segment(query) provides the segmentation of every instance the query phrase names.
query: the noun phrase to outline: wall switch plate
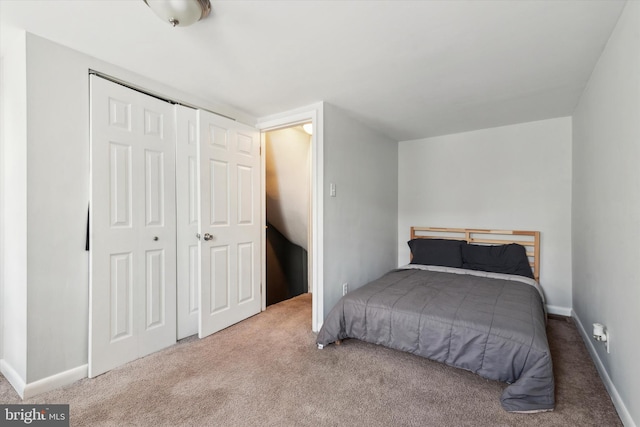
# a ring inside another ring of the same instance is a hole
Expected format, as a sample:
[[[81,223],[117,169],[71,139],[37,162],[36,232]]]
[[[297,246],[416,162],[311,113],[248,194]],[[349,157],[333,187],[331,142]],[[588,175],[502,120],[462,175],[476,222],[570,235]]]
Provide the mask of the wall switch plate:
[[[335,183],[330,183],[330,196],[332,197],[336,197],[336,187]]]
[[[347,294],[348,292],[348,283],[343,283],[342,288],[343,286],[343,296]]]

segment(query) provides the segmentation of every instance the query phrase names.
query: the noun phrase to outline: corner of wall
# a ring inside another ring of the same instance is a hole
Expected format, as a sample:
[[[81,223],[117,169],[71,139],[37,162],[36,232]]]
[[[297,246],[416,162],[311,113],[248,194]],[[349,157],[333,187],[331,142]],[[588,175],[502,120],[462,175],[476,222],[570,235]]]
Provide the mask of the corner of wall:
[[[590,354],[625,425],[634,426],[640,419],[640,408],[633,404],[640,401],[640,383],[630,373],[637,370],[637,356],[640,346],[637,337],[637,325],[640,320],[639,304],[640,289],[637,285],[640,275],[636,266],[639,253],[635,243],[640,236],[637,220],[640,210],[640,195],[637,184],[640,177],[636,163],[640,155],[638,117],[640,110],[640,98],[637,91],[640,86],[640,56],[632,53],[640,49],[640,2],[630,1],[625,4],[619,19],[591,74],[572,116],[572,283],[573,314]],[[593,345],[588,329],[593,321],[603,323],[613,335],[610,355]],[[625,238],[621,239],[613,230],[625,230]]]
[[[7,380],[10,383],[21,398],[24,398],[24,392],[26,384],[24,380],[21,376],[11,365],[11,364],[4,359],[0,359],[0,372]]]
[[[5,251],[4,240],[4,196],[5,192],[4,183],[4,148],[4,132],[1,130],[4,129],[4,79],[4,55],[0,55],[0,272],[4,271],[4,255]],[[4,275],[0,273],[0,361],[4,356],[4,280]]]
[[[26,66],[26,32],[15,30],[8,33],[3,32],[2,47],[2,79],[0,115],[0,236],[0,338],[1,342],[0,369],[17,389],[21,388],[26,380],[26,303],[27,260],[26,247],[26,193],[27,189],[26,164],[27,153],[26,144],[27,123],[26,116],[27,105]],[[11,319],[11,328],[7,328],[7,319]],[[5,248],[11,247],[10,255]]]

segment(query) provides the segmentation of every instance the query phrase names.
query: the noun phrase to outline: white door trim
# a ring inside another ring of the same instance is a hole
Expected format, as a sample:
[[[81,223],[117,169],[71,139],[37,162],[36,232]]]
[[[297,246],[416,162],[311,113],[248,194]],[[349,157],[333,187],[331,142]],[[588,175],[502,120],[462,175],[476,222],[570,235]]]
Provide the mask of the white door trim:
[[[324,316],[323,291],[323,181],[324,164],[323,155],[323,103],[321,102],[301,108],[258,119],[256,126],[261,132],[287,127],[306,122],[313,122],[313,131],[311,149],[311,239],[309,259],[311,260],[311,288],[313,296],[312,301],[312,332],[318,332],[323,324]],[[266,233],[263,232],[262,243],[262,310],[266,309]],[[265,156],[262,156],[261,186],[262,196],[262,225],[266,224],[265,173]],[[261,138],[262,153],[265,152],[264,138]]]

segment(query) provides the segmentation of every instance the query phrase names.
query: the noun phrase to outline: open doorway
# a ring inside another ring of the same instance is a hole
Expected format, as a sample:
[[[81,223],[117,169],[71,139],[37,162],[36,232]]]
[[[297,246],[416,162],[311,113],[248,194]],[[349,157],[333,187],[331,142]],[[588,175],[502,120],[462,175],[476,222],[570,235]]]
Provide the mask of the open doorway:
[[[311,239],[310,227],[311,185],[311,151],[312,137],[311,122],[269,131],[264,133],[266,221],[267,225],[266,238],[266,305],[271,305],[310,291],[309,269],[309,254]]]
[[[266,152],[265,145],[265,134],[269,131],[292,127],[299,124],[309,123],[313,125],[310,151],[310,185],[311,189],[308,260],[309,280],[309,291],[313,294],[312,303],[312,331],[317,333],[322,326],[324,317],[324,288],[323,279],[324,275],[323,242],[324,227],[323,223],[324,201],[323,197],[324,189],[324,138],[323,111],[324,107],[322,103],[317,103],[311,105],[281,113],[258,120],[257,128],[262,131],[262,153]],[[266,309],[266,229],[262,241],[262,310]],[[263,200],[262,223],[266,225],[265,155],[262,155],[262,192]]]

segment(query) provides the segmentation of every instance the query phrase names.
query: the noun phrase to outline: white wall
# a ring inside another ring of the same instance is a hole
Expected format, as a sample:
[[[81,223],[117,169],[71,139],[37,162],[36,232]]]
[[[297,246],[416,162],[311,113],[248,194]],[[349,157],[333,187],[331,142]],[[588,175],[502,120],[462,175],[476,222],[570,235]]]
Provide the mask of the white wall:
[[[1,172],[5,167],[4,158],[5,160],[4,149],[4,108],[4,98],[5,94],[4,81],[4,76],[5,72],[4,65],[4,54],[0,55],[0,361],[3,359],[4,333],[4,245],[4,219],[5,215],[4,200],[5,189],[4,182],[4,173]]]
[[[571,118],[553,119],[404,142],[399,143],[399,192],[398,265],[409,263],[409,249],[406,243],[409,239],[411,226],[536,230],[541,232],[541,282],[551,311],[570,314],[571,299]]]
[[[597,365],[604,369],[605,384],[610,380],[610,390],[625,425],[640,424],[640,345],[638,329],[640,325],[640,201],[640,2],[630,1],[626,6],[595,68],[574,114],[573,125],[573,292],[573,306],[576,316],[590,336],[592,322],[602,322],[611,334],[611,351],[608,355],[603,346],[588,338],[588,346],[596,357]]]
[[[334,105],[325,104],[324,115],[324,310],[325,317],[342,295],[342,283],[347,282],[352,290],[378,277],[396,266],[397,252],[397,143],[365,126]],[[336,197],[330,197],[329,192],[331,183],[336,184]]]
[[[25,142],[27,135],[27,118],[26,39],[24,33],[19,33],[11,40],[4,41],[10,45],[2,59],[3,70],[2,105],[2,163],[0,167],[3,186],[0,190],[3,206],[1,229],[3,247],[2,252],[3,257],[0,264],[2,305],[0,309],[3,317],[2,346],[2,370],[13,385],[26,382],[27,370],[27,309],[27,196],[26,192],[27,178],[27,146]]]
[[[5,163],[12,167],[2,171],[9,190],[5,197],[5,265],[5,315],[7,319],[4,332],[4,358],[27,385],[56,374],[77,368],[87,363],[88,332],[88,254],[85,250],[86,222],[89,192],[89,69],[100,71],[156,93],[232,116],[234,112],[162,84],[147,79],[28,33],[25,47],[18,45],[18,56],[26,56],[26,66],[11,64],[5,76],[5,86],[17,92],[27,90],[21,99],[8,96],[5,123],[14,120],[8,115],[16,113],[15,130],[7,129],[11,137],[5,138]],[[236,111],[235,116],[252,125],[256,119]]]
[[[27,41],[27,153],[27,183],[28,295],[27,383],[82,365],[87,363],[88,275],[88,254],[85,250],[87,215],[89,196],[88,89],[88,84],[81,84],[86,80],[87,69],[77,65],[80,59],[78,54],[28,34]]]

